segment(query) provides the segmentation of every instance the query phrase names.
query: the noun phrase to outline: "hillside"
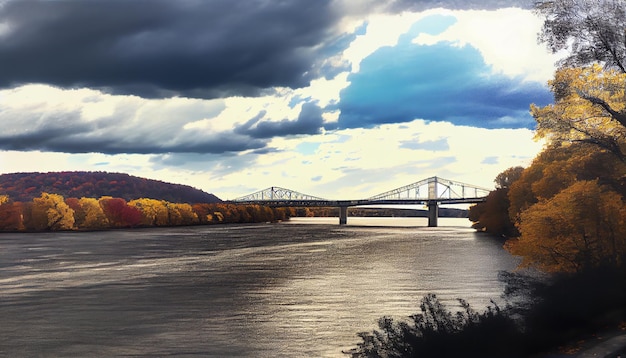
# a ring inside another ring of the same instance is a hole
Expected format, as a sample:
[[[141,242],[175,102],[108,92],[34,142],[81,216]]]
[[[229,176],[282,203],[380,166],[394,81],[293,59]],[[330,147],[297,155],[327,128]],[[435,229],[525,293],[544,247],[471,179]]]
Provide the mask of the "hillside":
[[[98,198],[105,196],[119,197],[128,200],[143,198],[149,198],[163,200],[174,203],[214,203],[222,201],[214,195],[186,185],[173,184],[160,181],[142,178],[121,173],[93,172],[51,172],[49,173],[17,173],[0,175],[0,195],[8,195],[12,200],[25,202],[39,196],[43,192],[59,194],[66,198],[74,197],[79,198],[83,197]]]

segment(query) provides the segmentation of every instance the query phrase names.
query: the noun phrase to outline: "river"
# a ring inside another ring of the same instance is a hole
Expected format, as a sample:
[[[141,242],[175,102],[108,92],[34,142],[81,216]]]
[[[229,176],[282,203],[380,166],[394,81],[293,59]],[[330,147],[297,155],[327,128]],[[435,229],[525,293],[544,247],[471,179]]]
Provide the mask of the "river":
[[[464,298],[480,311],[493,299],[499,299],[504,286],[497,279],[499,270],[513,270],[517,263],[494,239],[471,230],[467,219],[440,219],[440,228],[428,228],[424,218],[350,218],[347,226],[337,226],[337,219],[294,219],[291,223],[146,229],[82,233],[0,234],[0,355],[10,357],[108,356],[253,357],[347,357],[340,352],[355,346],[359,339],[356,332],[374,330],[378,318],[385,315],[401,319],[418,312],[420,299],[427,293],[435,293],[448,304],[456,306],[455,298]]]

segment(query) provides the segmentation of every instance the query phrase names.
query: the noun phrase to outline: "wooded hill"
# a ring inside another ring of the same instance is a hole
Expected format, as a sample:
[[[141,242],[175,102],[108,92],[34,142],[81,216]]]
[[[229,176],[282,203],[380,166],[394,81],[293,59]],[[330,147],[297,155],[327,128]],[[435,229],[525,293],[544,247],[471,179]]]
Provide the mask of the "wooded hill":
[[[0,176],[0,195],[8,195],[12,201],[28,202],[44,193],[59,194],[66,198],[99,198],[103,196],[110,196],[124,199],[128,201],[140,198],[148,198],[168,201],[174,203],[217,203],[222,201],[214,195],[186,185],[175,184],[133,176],[124,173],[90,172],[77,171],[76,172],[22,173],[4,174]]]

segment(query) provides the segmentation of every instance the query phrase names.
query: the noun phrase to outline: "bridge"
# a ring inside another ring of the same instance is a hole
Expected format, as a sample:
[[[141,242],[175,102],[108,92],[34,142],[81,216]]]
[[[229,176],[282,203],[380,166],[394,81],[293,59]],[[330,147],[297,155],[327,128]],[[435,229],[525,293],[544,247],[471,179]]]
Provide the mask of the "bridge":
[[[472,185],[441,178],[435,176],[364,199],[354,200],[330,200],[297,192],[292,190],[278,187],[272,187],[231,200],[235,203],[264,205],[274,207],[336,207],[340,208],[339,225],[347,225],[347,208],[353,206],[411,205],[426,205],[428,209],[428,227],[434,227],[438,226],[438,209],[440,204],[463,204],[484,202],[490,190]]]

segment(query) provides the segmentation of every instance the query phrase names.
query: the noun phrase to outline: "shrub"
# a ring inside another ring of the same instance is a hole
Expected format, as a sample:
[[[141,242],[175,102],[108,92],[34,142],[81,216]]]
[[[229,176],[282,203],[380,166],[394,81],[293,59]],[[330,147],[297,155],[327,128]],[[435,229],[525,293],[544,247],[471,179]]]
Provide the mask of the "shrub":
[[[388,317],[381,318],[378,323],[379,329],[372,332],[362,332],[357,335],[363,340],[353,349],[345,353],[357,358],[439,357],[500,357],[505,356],[510,357],[523,356],[521,348],[520,331],[515,321],[494,302],[482,313],[475,312],[466,301],[459,299],[462,310],[454,313],[445,307],[435,294],[428,294],[422,300],[420,307],[422,313],[411,316],[409,322],[396,321]]]

